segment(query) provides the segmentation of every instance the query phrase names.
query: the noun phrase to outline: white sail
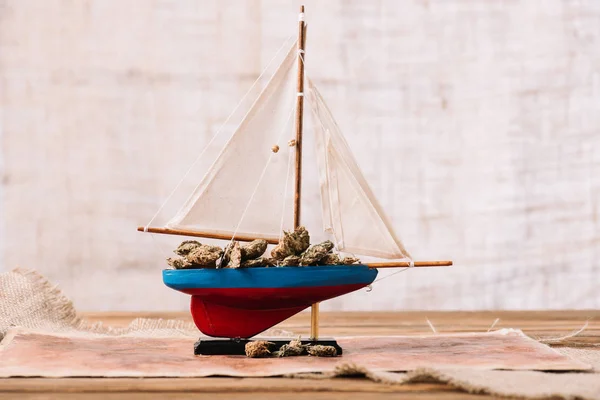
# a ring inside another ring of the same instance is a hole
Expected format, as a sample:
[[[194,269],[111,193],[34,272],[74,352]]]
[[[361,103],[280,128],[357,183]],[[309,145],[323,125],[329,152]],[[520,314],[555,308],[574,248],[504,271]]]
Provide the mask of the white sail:
[[[244,235],[260,238],[278,238],[282,228],[291,230],[293,222],[293,180],[294,168],[289,168],[289,161],[293,159],[294,148],[287,145],[289,140],[295,138],[294,127],[294,115],[296,95],[296,70],[294,66],[297,59],[296,44],[294,42],[287,55],[204,177],[184,205],[168,223],[167,228],[190,230],[225,235]],[[276,153],[272,151],[274,144],[281,149]]]
[[[391,259],[411,258],[401,242],[397,237],[387,217],[377,201],[360,170],[338,126],[323,99],[312,82],[308,80],[307,98],[312,111],[319,171],[324,229],[334,236],[338,250],[369,256]]]

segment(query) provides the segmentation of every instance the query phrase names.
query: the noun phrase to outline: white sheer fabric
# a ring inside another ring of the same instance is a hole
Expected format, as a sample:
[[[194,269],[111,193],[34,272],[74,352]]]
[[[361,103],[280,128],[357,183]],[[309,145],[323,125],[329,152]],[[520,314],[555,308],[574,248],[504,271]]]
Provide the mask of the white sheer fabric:
[[[341,251],[347,251],[361,255],[392,259],[411,258],[401,241],[397,238],[387,217],[377,201],[361,172],[331,113],[313,83],[307,79],[308,83],[307,99],[312,111],[320,183],[324,229],[335,237],[337,248]]]
[[[293,222],[293,180],[294,168],[288,168],[288,161],[294,148],[287,145],[287,141],[294,138],[294,115],[296,95],[296,74],[295,63],[297,56],[295,42],[287,55],[204,177],[184,205],[168,223],[166,227],[230,235],[234,233],[253,236],[257,238],[276,238],[280,235],[283,215],[283,229],[291,229]],[[273,145],[280,146],[277,154],[272,151]],[[287,205],[284,210],[284,198]],[[289,182],[285,191],[287,178]]]

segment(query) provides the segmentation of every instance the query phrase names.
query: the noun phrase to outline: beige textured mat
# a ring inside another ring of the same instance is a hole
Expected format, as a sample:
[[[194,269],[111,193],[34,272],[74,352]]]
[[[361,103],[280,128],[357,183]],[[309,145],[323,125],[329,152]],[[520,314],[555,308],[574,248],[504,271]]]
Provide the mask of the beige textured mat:
[[[194,339],[188,338],[113,336],[93,334],[63,335],[33,332],[17,328],[9,330],[0,348],[0,377],[21,376],[68,377],[76,376],[99,377],[195,377],[219,375],[245,377],[260,377],[304,373],[332,373],[336,368],[349,363],[370,371],[406,371],[421,368],[455,368],[523,370],[583,371],[592,369],[589,365],[570,358],[523,335],[520,331],[502,330],[490,333],[479,333],[421,336],[371,337],[338,338],[338,342],[344,349],[344,355],[336,358],[302,357],[251,359],[241,356],[193,356]]]

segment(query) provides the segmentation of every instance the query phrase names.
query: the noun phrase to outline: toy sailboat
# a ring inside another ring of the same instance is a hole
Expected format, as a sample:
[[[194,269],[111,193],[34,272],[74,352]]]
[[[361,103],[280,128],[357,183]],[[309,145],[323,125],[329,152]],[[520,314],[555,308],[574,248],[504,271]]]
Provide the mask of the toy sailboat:
[[[325,102],[312,81],[305,76],[305,37],[304,6],[299,16],[298,38],[291,46],[285,57],[192,194],[172,219],[163,227],[138,227],[139,231],[227,240],[250,241],[260,238],[277,245],[283,228],[296,228],[301,225],[300,213],[302,178],[303,115],[305,98],[312,113],[324,230],[334,242],[337,250],[363,256],[396,261],[361,264],[269,267],[163,270],[163,279],[166,286],[191,295],[191,311],[195,324],[206,335],[224,338],[248,338],[258,334],[310,306],[313,312],[311,338],[318,338],[318,303],[369,286],[377,276],[377,268],[441,266],[453,265],[451,261],[413,261],[394,231],[384,212],[376,200]],[[281,187],[273,188],[274,183]]]

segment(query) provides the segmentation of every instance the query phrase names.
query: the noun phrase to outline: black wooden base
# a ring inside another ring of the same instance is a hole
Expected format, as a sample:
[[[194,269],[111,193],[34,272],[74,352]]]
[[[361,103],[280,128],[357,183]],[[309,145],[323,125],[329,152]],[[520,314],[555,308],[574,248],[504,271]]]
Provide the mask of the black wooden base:
[[[275,339],[266,337],[266,338],[239,339],[215,338],[200,338],[194,345],[194,355],[245,355],[245,345],[249,342],[259,340],[265,340],[274,343],[273,351],[277,351],[285,344],[289,344],[290,340],[295,340],[292,338],[285,339],[279,338]],[[331,346],[335,347],[338,355],[342,355],[342,349],[333,338],[321,338],[317,340],[305,339],[301,340],[302,344],[307,344]]]

